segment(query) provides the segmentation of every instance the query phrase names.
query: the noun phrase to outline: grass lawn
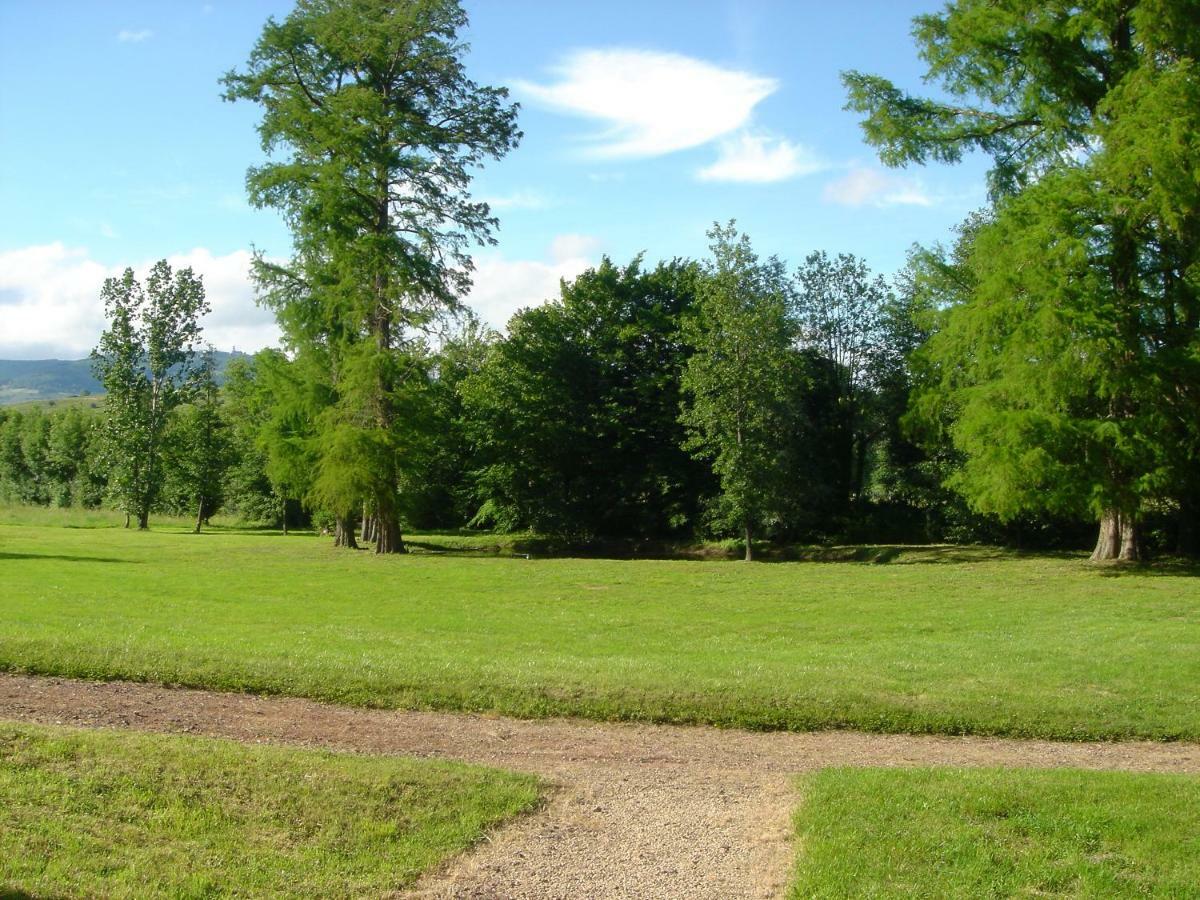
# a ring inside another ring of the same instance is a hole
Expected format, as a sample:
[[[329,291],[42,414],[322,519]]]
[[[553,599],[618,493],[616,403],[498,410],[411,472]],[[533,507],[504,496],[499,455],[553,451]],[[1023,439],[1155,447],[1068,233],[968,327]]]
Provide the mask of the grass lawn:
[[[486,829],[537,804],[539,786],[532,777],[459,764],[393,757],[375,757],[241,744],[220,740],[0,724],[0,896],[198,897],[203,896],[380,896],[412,883],[421,873],[480,838]]]
[[[426,553],[390,558],[335,550],[324,537],[224,530],[193,536],[174,525],[144,534],[111,527],[58,527],[42,524],[0,524],[0,669],[290,694],[360,705],[501,711],[522,716],[571,715],[793,729],[852,727],[873,730],[1084,738],[1200,738],[1200,581],[1193,570],[1096,568],[1081,560],[956,549],[876,555],[887,564],[532,559]]]
[[[804,803],[797,815],[798,861],[793,898],[897,897],[1200,897],[1200,781],[1197,777],[1072,771],[923,769],[827,769],[803,780]]]

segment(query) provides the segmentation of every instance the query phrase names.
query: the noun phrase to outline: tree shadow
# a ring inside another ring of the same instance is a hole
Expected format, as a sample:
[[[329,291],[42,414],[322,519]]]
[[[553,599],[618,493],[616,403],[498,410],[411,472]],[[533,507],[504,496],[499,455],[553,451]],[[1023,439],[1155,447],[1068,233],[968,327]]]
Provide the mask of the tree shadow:
[[[1099,576],[1107,578],[1138,577],[1200,577],[1200,561],[1179,557],[1167,557],[1141,562],[1116,561],[1097,563],[1093,567]]]
[[[458,557],[534,558],[703,561],[742,560],[744,550],[739,545],[685,544],[662,541],[603,539],[584,542],[538,537],[520,538],[506,542],[472,547],[457,546],[438,542],[438,533],[423,533],[404,542],[409,548],[432,555]],[[767,563],[794,562],[848,563],[883,565],[940,565],[982,563],[1029,557],[1072,559],[1078,554],[1046,552],[1037,554],[990,546],[899,544],[895,545],[769,546],[756,547],[755,561]]]
[[[138,564],[139,561],[119,558],[55,554],[19,553],[4,551],[0,551],[0,560],[45,560],[75,562],[120,563],[129,564]],[[2,900],[4,895],[0,894],[0,900]]]

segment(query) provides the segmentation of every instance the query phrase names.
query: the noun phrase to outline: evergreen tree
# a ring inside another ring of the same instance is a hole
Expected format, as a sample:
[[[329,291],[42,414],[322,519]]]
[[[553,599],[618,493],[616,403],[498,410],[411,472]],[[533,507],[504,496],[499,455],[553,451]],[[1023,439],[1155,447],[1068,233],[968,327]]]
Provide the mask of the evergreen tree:
[[[225,76],[226,98],[253,100],[264,110],[259,130],[265,150],[288,154],[249,171],[248,184],[253,203],[282,209],[292,230],[296,254],[288,267],[271,266],[260,259],[256,270],[265,301],[275,308],[292,349],[318,346],[326,360],[332,402],[316,422],[320,430],[314,489],[343,517],[364,501],[374,511],[376,552],[402,552],[397,492],[399,457],[410,438],[401,410],[413,336],[456,304],[470,284],[470,244],[491,242],[496,223],[486,204],[472,200],[468,191],[472,170],[489,158],[499,158],[515,146],[519,136],[505,90],[478,85],[466,76],[462,63],[466,48],[457,37],[467,19],[456,0],[395,3],[388,0],[301,0],[283,22],[268,21],[244,71]]]
[[[974,287],[965,301],[951,309],[928,351],[929,365],[941,373],[937,389],[954,410],[953,441],[964,454],[964,467],[953,480],[977,508],[1010,518],[1025,509],[1093,514],[1101,521],[1093,559],[1140,557],[1140,520],[1149,503],[1194,480],[1196,402],[1198,330],[1196,272],[1197,98],[1195,5],[1189,0],[1153,0],[1073,4],[956,0],[939,13],[917,18],[914,32],[933,78],[953,100],[914,98],[880,78],[849,72],[850,107],[866,114],[863,130],[888,164],[957,160],[972,149],[991,154],[995,217],[975,233],[968,262]]]

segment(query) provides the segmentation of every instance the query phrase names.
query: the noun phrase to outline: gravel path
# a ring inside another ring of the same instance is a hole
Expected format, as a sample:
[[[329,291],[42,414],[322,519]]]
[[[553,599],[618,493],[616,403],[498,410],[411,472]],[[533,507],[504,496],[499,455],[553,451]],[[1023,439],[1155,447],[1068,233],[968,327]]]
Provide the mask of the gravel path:
[[[545,809],[504,829],[446,869],[422,880],[413,894],[425,898],[775,897],[784,891],[791,863],[790,816],[795,806],[794,773],[832,765],[932,765],[1060,767],[1200,773],[1200,743],[1070,743],[833,732],[805,733],[756,733],[689,727],[601,724],[571,720],[527,721],[488,716],[353,709],[298,699],[230,694],[128,683],[100,683],[0,674],[0,718],[33,722],[188,733],[362,751],[451,758],[537,773],[557,787]]]

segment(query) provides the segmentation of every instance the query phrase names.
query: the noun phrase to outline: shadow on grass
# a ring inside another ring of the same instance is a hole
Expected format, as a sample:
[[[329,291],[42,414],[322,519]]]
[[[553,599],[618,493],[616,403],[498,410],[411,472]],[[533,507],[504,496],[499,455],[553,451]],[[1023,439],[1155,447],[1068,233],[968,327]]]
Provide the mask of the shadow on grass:
[[[0,560],[48,560],[52,561],[113,563],[136,564],[139,561],[119,558],[88,556],[53,554],[25,553],[17,553],[5,551],[0,551]],[[2,900],[4,895],[0,894],[0,900]]]
[[[741,560],[744,552],[740,546],[719,544],[680,544],[667,542],[604,540],[577,542],[547,538],[519,538],[501,543],[464,546],[436,540],[443,535],[424,533],[404,541],[410,549],[433,555],[458,557],[567,558],[627,560]],[[847,545],[843,546],[806,546],[756,547],[755,560],[759,562],[805,562],[916,565],[984,563],[1032,556],[1067,559],[1076,558],[1078,554],[1062,553],[1029,554],[998,547],[943,545]]]
[[[1094,566],[1096,573],[1102,577],[1117,578],[1133,576],[1144,577],[1168,576],[1175,577],[1200,577],[1200,561],[1179,557],[1166,557],[1144,562],[1135,563],[1118,561],[1098,563]]]

